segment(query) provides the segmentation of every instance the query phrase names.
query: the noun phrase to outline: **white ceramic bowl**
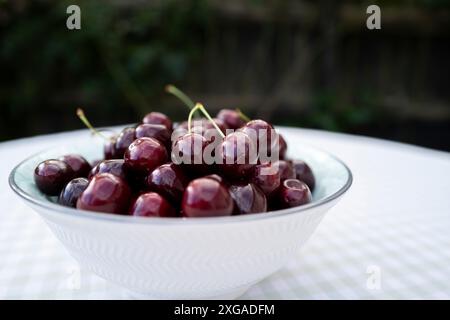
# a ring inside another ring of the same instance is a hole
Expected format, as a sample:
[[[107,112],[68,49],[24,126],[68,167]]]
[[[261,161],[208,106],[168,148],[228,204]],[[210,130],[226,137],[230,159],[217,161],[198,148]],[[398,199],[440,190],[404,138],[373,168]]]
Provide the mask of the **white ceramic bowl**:
[[[38,191],[33,180],[33,170],[40,161],[71,153],[80,153],[90,160],[101,158],[101,146],[87,139],[84,144],[52,149],[28,158],[17,166],[10,175],[10,185],[15,192],[40,214],[58,239],[62,242],[72,256],[84,267],[102,277],[144,297],[173,299],[222,298],[234,298],[242,294],[252,285],[280,269],[289,261],[312,234],[328,210],[338,201],[351,185],[352,177],[350,170],[338,159],[320,150],[288,140],[291,157],[304,159],[312,168],[316,178],[316,188],[313,194],[313,202],[304,206],[267,213],[215,218],[152,218],[124,216],[76,210],[58,205]]]

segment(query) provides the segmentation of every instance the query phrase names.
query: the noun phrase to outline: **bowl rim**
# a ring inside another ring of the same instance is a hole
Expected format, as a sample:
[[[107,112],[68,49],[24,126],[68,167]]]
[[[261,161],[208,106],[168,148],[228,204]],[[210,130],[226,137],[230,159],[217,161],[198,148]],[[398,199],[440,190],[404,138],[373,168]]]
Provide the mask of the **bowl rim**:
[[[254,213],[242,215],[238,215],[215,217],[201,217],[197,218],[179,217],[140,217],[99,212],[76,209],[77,208],[66,207],[50,201],[45,201],[37,199],[25,191],[16,183],[15,179],[17,171],[23,164],[44,152],[51,150],[55,148],[47,148],[31,155],[23,160],[14,167],[10,173],[8,181],[11,188],[19,197],[32,204],[58,214],[62,213],[72,217],[78,217],[96,220],[114,222],[159,225],[196,225],[224,223],[237,223],[247,221],[254,221],[274,218],[307,211],[314,208],[322,206],[340,197],[349,189],[353,182],[353,176],[351,171],[347,165],[340,159],[334,155],[317,147],[309,145],[312,148],[324,153],[328,156],[342,165],[347,174],[347,179],[341,188],[335,192],[317,201],[301,206],[286,209],[271,211],[260,213]]]

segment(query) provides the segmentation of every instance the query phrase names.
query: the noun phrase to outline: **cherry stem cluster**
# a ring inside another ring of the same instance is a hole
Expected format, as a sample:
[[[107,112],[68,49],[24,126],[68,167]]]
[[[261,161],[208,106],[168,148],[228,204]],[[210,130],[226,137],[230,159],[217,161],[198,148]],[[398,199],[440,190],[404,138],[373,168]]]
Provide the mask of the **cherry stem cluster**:
[[[200,110],[205,116],[213,125],[217,131],[218,131],[222,138],[225,138],[225,136],[221,129],[220,129],[216,123],[209,114],[201,103],[197,103],[191,111],[190,111],[188,119],[188,132],[191,133],[191,128],[192,118],[194,114],[197,110]]]

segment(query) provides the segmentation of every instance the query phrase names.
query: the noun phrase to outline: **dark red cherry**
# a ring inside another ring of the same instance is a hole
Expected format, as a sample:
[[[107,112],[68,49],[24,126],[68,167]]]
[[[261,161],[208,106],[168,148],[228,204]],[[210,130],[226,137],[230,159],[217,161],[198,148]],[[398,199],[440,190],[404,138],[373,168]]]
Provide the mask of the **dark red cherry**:
[[[209,170],[209,165],[204,161],[203,157],[204,151],[208,144],[207,140],[201,135],[196,133],[187,133],[177,139],[174,144],[172,150],[172,161],[176,164],[182,166],[184,171],[188,174],[192,175],[207,174]],[[215,161],[211,161],[212,164]]]
[[[287,149],[287,143],[284,138],[281,134],[278,134],[279,142],[278,141],[279,152],[279,156],[280,160],[284,160],[286,159]]]
[[[71,168],[72,169],[74,173],[74,177],[86,177],[90,174],[89,173],[92,168],[88,161],[83,157],[79,155],[75,154],[70,154],[59,158],[59,160],[66,162]]]
[[[217,140],[217,144],[218,143],[223,140],[220,134],[211,122],[205,118],[201,118],[199,119],[194,119],[191,124],[191,132],[199,134],[205,137],[208,143],[211,143]],[[179,124],[174,131],[172,136],[174,142],[178,138],[188,133],[188,125],[187,121],[186,121]],[[213,117],[213,119],[218,126],[222,133],[226,133],[227,126],[219,119]]]
[[[271,163],[265,163],[261,164],[257,164],[252,174],[250,181],[260,188],[266,196],[271,196],[271,193],[275,191],[279,187],[281,182],[280,179],[280,171]]]
[[[185,129],[187,133],[188,127],[188,121],[184,121],[179,123],[178,123],[175,128],[176,129]],[[196,119],[192,120],[194,121],[198,120]]]
[[[215,129],[217,130],[213,124],[212,125],[211,121],[205,118],[200,118],[202,119],[196,119],[192,122],[191,127],[192,125],[192,131],[196,130],[200,131],[197,133],[211,129]],[[219,128],[225,134],[226,129],[228,128],[221,119],[215,118],[213,118],[213,120]]]
[[[143,175],[147,175],[157,167],[164,163],[168,160],[167,150],[159,141],[153,138],[144,137],[135,140],[129,147],[125,153],[124,157],[125,163],[125,169],[134,174]]]
[[[89,180],[85,178],[75,178],[68,183],[64,188],[60,194],[58,199],[58,203],[62,205],[75,208],[77,200],[81,196],[82,192],[86,189],[89,183]]]
[[[133,141],[136,139],[136,129],[132,127],[127,127],[122,130],[118,136],[116,140],[116,154],[117,158],[123,158],[123,156],[125,152]]]
[[[219,175],[217,174],[212,174],[205,176],[202,178],[206,178],[215,180],[221,183],[226,184],[225,180]]]
[[[282,160],[286,160],[287,147],[287,143],[286,142],[281,134],[278,134],[275,141],[272,144],[272,146],[269,155],[272,157],[267,160],[272,161],[276,161],[277,159]],[[276,151],[278,153],[278,157],[276,153]]]
[[[283,160],[280,160],[273,163],[273,164],[276,168],[277,166],[280,173],[280,177],[281,181],[288,179],[295,179],[296,175],[292,162]]]
[[[124,168],[124,160],[116,159],[113,160],[105,160],[96,165],[91,171],[89,175],[89,179],[90,179],[94,176],[100,173],[110,173],[123,179],[125,181],[127,177]]]
[[[213,179],[207,178],[199,178],[190,182],[184,193],[182,201],[182,212],[185,217],[205,217],[228,216],[232,214],[234,205],[232,197],[226,187],[221,183]]]
[[[246,124],[246,122],[242,119],[237,111],[229,109],[221,109],[217,115],[216,118],[222,120],[225,125],[230,129],[235,129],[235,130],[240,128]]]
[[[294,160],[293,163],[294,169],[296,173],[296,178],[306,183],[312,192],[314,190],[315,186],[315,178],[313,173],[311,169],[304,161],[300,160]]]
[[[165,147],[169,149],[171,145],[171,132],[165,127],[167,126],[156,124],[142,124],[136,127],[136,138],[140,138],[145,137],[153,138],[157,140],[162,143]]]
[[[129,204],[131,196],[131,192],[128,186],[124,180],[110,173],[101,173],[93,177],[88,186],[77,200],[77,209],[101,212],[110,213],[125,214],[128,212]]]
[[[267,211],[267,200],[265,195],[258,187],[251,183],[241,184],[233,185],[229,187],[229,191],[234,200],[235,206],[235,210],[237,214],[260,213]]]
[[[135,200],[130,209],[130,214],[134,216],[151,217],[176,217],[177,213],[175,210],[166,199],[157,193],[151,192],[142,194]]]
[[[299,206],[308,203],[312,201],[312,196],[309,188],[306,183],[296,179],[286,179],[281,185],[278,192],[278,203],[281,208],[287,208]]]
[[[213,120],[216,124],[222,131],[225,135],[226,133],[226,129],[230,129],[229,128],[225,122],[221,119],[217,118],[212,118]],[[206,125],[206,127],[211,129],[214,128],[215,128],[209,120]]]
[[[114,159],[118,159],[122,158],[117,151],[116,146],[116,141],[117,137],[113,137],[104,143],[104,158],[105,160]]]
[[[257,119],[249,121],[246,125],[241,128],[240,131],[244,132],[250,137],[257,147],[258,152],[260,155],[265,155],[270,156],[272,148],[276,147],[277,137],[278,135],[272,125],[271,125],[265,121]]]
[[[103,161],[102,159],[95,159],[97,160],[93,160],[90,165],[91,165],[91,168],[93,168]]]
[[[145,124],[157,124],[164,125],[168,130],[172,131],[172,122],[169,117],[168,118],[165,114],[158,112],[151,112],[145,116],[142,121]]]
[[[178,204],[180,203],[185,189],[189,181],[182,171],[180,167],[172,163],[168,163],[160,166],[153,170],[146,180],[146,187],[150,190],[158,193],[164,196],[169,200],[173,201]]]
[[[249,137],[244,132],[233,132],[225,137],[219,149],[219,159],[223,162],[219,166],[225,176],[230,178],[232,180],[239,180],[246,179],[251,173],[257,162],[257,155],[255,146]]]
[[[71,167],[64,161],[51,159],[42,162],[35,168],[34,175],[34,179],[37,186],[40,191],[47,195],[51,196],[55,196],[59,195],[61,191],[68,182],[74,177],[74,173]]]
[[[207,140],[209,144],[215,141],[219,142],[223,140],[220,134],[213,124],[208,119],[202,118],[203,119],[193,121],[191,131],[198,134],[203,135]],[[217,119],[213,119],[219,128],[222,133],[225,134],[227,128],[224,124],[222,120],[215,118]],[[177,130],[182,130],[181,128]]]
[[[173,147],[177,141],[179,139],[188,133],[188,129],[183,127],[178,127],[172,132],[171,139],[171,146]]]

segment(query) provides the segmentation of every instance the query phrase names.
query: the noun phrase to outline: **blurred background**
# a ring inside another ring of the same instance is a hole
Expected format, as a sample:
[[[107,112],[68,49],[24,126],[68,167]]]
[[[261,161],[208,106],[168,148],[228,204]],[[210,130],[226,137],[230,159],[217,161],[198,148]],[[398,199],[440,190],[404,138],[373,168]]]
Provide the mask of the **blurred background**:
[[[79,1],[0,0],[0,140],[4,140],[83,127],[75,115],[75,108],[82,106],[95,127],[138,122],[146,112],[161,110],[177,120],[187,119],[187,109],[174,98],[164,93],[164,85],[173,83],[190,95],[194,100],[203,102],[214,115],[221,108],[240,108],[252,117],[265,118],[276,124],[321,129],[380,137],[450,151],[450,0],[340,1],[187,0],[181,1],[127,0]],[[366,7],[377,3],[381,8],[381,30],[367,30],[366,25]],[[66,7],[75,3],[81,7],[81,30],[66,29]]]

